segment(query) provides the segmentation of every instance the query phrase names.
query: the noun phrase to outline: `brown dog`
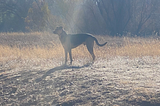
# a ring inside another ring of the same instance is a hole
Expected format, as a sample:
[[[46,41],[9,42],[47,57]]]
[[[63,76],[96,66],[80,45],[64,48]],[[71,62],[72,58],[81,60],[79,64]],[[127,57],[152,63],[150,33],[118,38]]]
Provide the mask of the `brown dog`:
[[[61,44],[62,44],[65,51],[65,65],[67,62],[67,55],[69,52],[70,59],[70,63],[71,65],[73,60],[72,59],[71,49],[75,48],[80,45],[83,44],[85,44],[86,45],[89,52],[92,56],[94,62],[95,58],[95,56],[93,50],[94,40],[98,46],[103,46],[108,42],[106,42],[103,44],[99,44],[97,39],[91,35],[89,34],[69,34],[67,35],[65,31],[64,31],[62,27],[58,27],[54,30],[56,31],[53,31],[54,34],[58,34],[59,36],[59,40],[60,38]]]

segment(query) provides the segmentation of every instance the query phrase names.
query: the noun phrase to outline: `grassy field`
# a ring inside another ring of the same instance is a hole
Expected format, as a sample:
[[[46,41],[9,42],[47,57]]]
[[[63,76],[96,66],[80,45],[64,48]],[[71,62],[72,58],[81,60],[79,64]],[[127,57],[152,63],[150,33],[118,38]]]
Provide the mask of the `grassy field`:
[[[73,49],[73,66],[61,66],[64,62],[64,52],[57,35],[51,34],[47,32],[39,33],[41,32],[36,32],[32,33],[0,33],[0,101],[0,105],[42,105],[65,106],[113,106],[160,106],[160,80],[159,76],[160,74],[159,70],[160,62],[160,41],[158,37],[155,38],[123,37],[95,36],[101,44],[106,41],[109,43],[103,47],[98,47],[95,43],[94,48],[96,58],[95,62],[91,64],[92,59],[85,46],[83,44],[77,48]]]
[[[54,58],[64,57],[64,53],[63,48],[60,43],[57,36],[46,32],[42,33],[36,32],[34,33],[1,33],[0,36],[0,59],[3,59],[4,57],[17,58],[27,59],[32,58],[41,58],[45,59]],[[116,37],[105,37],[97,36],[101,43],[102,43],[106,41],[109,43],[107,45],[103,47],[99,47],[95,44],[94,51],[97,58],[103,58],[113,56],[128,56],[132,58],[132,57],[151,56],[159,56],[160,54],[160,40],[151,38],[134,38],[124,37],[120,38]],[[90,56],[85,46],[81,45],[81,46],[75,49],[73,49],[73,58],[75,59],[82,58],[86,58],[90,57]]]

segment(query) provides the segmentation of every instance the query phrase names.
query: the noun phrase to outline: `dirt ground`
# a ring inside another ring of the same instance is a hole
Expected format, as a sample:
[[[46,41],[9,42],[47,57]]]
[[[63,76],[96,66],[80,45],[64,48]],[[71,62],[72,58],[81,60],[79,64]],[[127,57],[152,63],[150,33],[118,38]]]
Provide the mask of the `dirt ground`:
[[[21,61],[15,60],[0,64],[0,105],[5,106],[27,106],[31,105],[44,106],[160,106],[160,57],[148,57],[150,56],[136,58],[122,57],[110,57],[102,59],[98,59],[93,63],[88,64],[84,64],[84,60],[74,60],[72,66],[67,66],[61,65],[63,59],[57,60],[51,59],[47,60],[25,60]]]

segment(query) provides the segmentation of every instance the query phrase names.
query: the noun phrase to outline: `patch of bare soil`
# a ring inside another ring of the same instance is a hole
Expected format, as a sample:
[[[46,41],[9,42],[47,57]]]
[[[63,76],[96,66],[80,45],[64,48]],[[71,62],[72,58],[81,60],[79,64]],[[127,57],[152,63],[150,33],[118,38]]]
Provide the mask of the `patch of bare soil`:
[[[26,66],[17,65],[18,64],[22,64],[21,62],[13,63],[15,62],[9,63],[10,67],[5,64],[1,64],[0,77],[0,105],[4,106],[9,105],[14,106],[18,105],[23,106],[35,105],[42,106],[46,105],[59,106],[114,106],[160,106],[160,57],[143,57],[139,58],[131,59],[127,57],[112,57],[114,58],[98,59],[94,62],[96,63],[90,64],[82,65],[80,60],[74,61],[72,66],[61,66],[52,60],[47,60],[43,63],[39,63],[30,65],[26,62]]]

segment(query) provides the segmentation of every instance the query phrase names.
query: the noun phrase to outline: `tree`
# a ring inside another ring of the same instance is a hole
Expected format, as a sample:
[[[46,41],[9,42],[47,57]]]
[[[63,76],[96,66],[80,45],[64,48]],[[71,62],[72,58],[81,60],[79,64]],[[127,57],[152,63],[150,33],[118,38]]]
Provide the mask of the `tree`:
[[[147,32],[151,32],[149,33],[151,34],[153,30],[152,30],[148,27],[152,24],[150,23],[154,23],[154,21],[156,21],[158,18],[155,20],[153,20],[152,20],[155,12],[158,10],[158,5],[159,7],[158,3],[159,4],[157,0],[144,0],[140,1],[138,0],[134,0],[133,4],[133,8],[132,21],[133,24],[131,25],[135,26],[130,29],[132,29],[131,32],[137,35],[143,35],[147,33],[150,34]]]
[[[28,9],[30,6],[30,4],[34,1],[32,0],[0,0],[0,31],[25,31],[25,27],[24,18],[26,17]]]
[[[112,35],[123,34],[123,31],[125,31],[126,27],[128,24],[131,18],[132,13],[131,2],[130,0],[95,0],[101,15],[103,17],[104,21],[106,24],[106,28],[110,33]]]
[[[50,12],[48,8],[48,7],[47,3],[43,2],[34,2],[33,1],[32,6],[33,7],[29,8],[27,17],[25,18],[26,26],[26,30],[31,31],[42,31],[44,30],[46,26],[46,22],[49,20]]]

